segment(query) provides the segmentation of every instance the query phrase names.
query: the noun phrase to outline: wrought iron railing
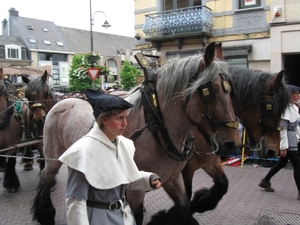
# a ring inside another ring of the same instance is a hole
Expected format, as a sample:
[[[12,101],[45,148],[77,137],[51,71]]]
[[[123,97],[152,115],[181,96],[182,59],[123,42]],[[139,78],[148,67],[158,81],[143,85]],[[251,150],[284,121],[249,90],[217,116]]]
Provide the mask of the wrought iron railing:
[[[161,12],[152,14],[145,15],[145,23],[142,29],[148,38],[155,37],[170,36],[180,34],[184,34],[204,32],[210,33],[214,25],[213,18],[211,11],[212,10],[205,6],[197,6],[195,7],[191,7]]]

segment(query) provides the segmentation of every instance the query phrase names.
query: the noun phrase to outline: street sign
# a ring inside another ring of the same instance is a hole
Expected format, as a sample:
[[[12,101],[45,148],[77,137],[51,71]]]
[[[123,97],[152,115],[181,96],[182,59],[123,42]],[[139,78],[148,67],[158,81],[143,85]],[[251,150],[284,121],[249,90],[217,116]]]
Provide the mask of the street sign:
[[[96,79],[100,72],[100,69],[98,68],[87,68],[87,71],[89,75],[93,81]]]

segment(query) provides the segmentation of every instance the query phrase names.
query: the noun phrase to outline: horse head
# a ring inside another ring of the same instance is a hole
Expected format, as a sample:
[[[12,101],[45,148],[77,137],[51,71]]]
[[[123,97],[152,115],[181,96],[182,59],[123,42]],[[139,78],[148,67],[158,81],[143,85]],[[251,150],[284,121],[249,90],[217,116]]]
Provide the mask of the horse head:
[[[284,81],[284,70],[274,75],[268,72],[266,72],[236,67],[230,67],[229,70],[234,78],[233,81],[236,93],[236,95],[233,100],[233,104],[236,115],[241,119],[243,125],[246,129],[249,139],[254,146],[254,148],[245,146],[252,151],[259,151],[258,156],[265,158],[274,157],[279,153],[280,135],[280,118],[285,109],[288,105],[289,101],[289,93]]]
[[[53,89],[50,86],[48,80],[48,73],[46,69],[44,73],[42,76],[34,75],[36,76],[31,76],[30,78],[23,75],[22,80],[26,83],[25,96],[28,99],[30,108],[32,110],[34,119],[37,121],[43,120],[43,119],[47,113],[53,106],[57,101],[55,97]]]
[[[226,154],[230,151],[234,150],[239,146],[241,141],[237,129],[239,122],[234,113],[231,100],[232,87],[231,86],[230,75],[227,71],[227,64],[221,61],[216,58],[216,43],[211,43],[207,47],[203,57],[198,55],[189,57],[169,59],[167,63],[157,70],[157,93],[160,110],[163,112],[163,118],[166,122],[168,129],[170,133],[187,132],[192,126],[196,126],[200,132],[219,154]]]

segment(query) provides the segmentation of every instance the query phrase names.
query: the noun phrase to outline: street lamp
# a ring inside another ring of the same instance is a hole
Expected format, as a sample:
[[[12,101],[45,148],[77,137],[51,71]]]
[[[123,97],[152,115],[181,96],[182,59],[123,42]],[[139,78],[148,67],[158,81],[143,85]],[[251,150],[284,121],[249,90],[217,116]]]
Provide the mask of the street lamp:
[[[105,21],[102,26],[103,27],[106,29],[111,26],[108,22],[106,16],[106,14],[102,11],[98,11],[94,12],[93,16],[92,13],[92,9],[91,0],[90,1],[90,33],[91,49],[91,53],[92,55],[94,50],[93,43],[93,32],[92,27],[94,24],[94,15],[99,12],[101,12],[105,17]],[[94,64],[95,63],[93,59],[92,61],[94,62],[89,62],[92,64],[92,68]],[[92,87],[94,90],[94,81],[92,81]]]

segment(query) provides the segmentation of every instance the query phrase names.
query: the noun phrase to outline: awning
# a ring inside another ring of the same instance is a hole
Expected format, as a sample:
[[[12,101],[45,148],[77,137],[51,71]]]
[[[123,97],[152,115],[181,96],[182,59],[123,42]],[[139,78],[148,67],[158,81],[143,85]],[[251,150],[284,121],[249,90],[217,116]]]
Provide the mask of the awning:
[[[49,65],[46,65],[42,66],[15,66],[3,67],[3,74],[6,75],[20,75],[24,74],[29,75],[43,75],[46,69],[49,75],[50,73],[51,75],[51,66]]]

